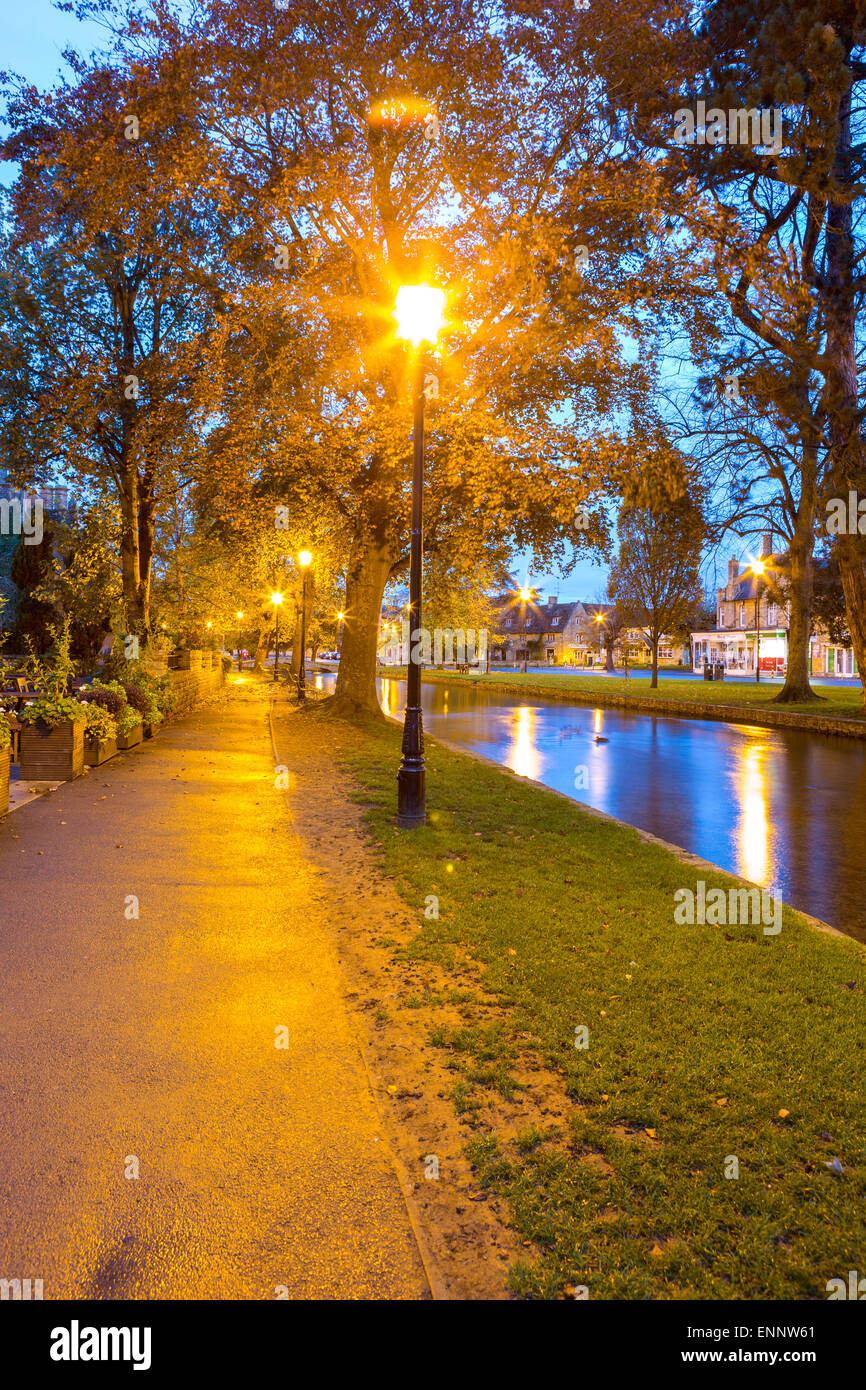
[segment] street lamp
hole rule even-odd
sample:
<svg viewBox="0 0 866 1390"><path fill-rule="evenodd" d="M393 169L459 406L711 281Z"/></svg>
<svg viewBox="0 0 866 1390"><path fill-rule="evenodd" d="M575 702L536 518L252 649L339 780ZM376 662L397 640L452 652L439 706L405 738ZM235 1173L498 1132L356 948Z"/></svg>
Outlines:
<svg viewBox="0 0 866 1390"><path fill-rule="evenodd" d="M343 611L339 611L337 615L339 624L337 635L337 648L339 652L341 649L341 645L345 615Z"/></svg>
<svg viewBox="0 0 866 1390"><path fill-rule="evenodd" d="M407 702L404 717L401 765L398 774L397 826L403 828L422 826L426 821L426 789L421 702L421 668L419 646L422 615L423 512L425 372L424 344L434 344L443 325L445 291L425 284L402 285L397 292L394 313L397 323L397 336L411 344L414 351L413 400L413 472L410 567L410 647L407 680Z"/></svg>
<svg viewBox="0 0 866 1390"><path fill-rule="evenodd" d="M305 686L305 656L306 636L305 629L307 590L307 579L308 569L312 560L312 554L307 550L301 550L298 555L298 563L303 572L302 591L300 639L297 697L299 704L304 704L306 695Z"/></svg>
<svg viewBox="0 0 866 1390"><path fill-rule="evenodd" d="M759 559L753 562L751 567L756 579L755 616L756 642L756 664L755 675L756 683L760 683L760 630L759 609L761 585L761 578L766 567L764 561Z"/></svg>
<svg viewBox="0 0 866 1390"><path fill-rule="evenodd" d="M531 597L532 590L524 587L519 590L519 595L522 605L522 621L524 641L523 646L522 672L527 674L528 668L528 644L526 614L526 603Z"/></svg>
<svg viewBox="0 0 866 1390"><path fill-rule="evenodd" d="M596 613L594 620L599 625L597 629L597 639L596 644L598 649L599 665L601 664L601 650L602 646L601 637L601 625L604 621L604 617L601 613Z"/></svg>
<svg viewBox="0 0 866 1390"><path fill-rule="evenodd" d="M239 610L236 613L236 617L238 624L236 635L237 640L236 647L238 654L238 663L239 669L242 669L242 659L240 654L241 650L241 634L240 623L244 616L243 611Z"/></svg>
<svg viewBox="0 0 866 1390"><path fill-rule="evenodd" d="M274 674L273 679L276 684L278 677L279 647L279 608L283 601L283 594L274 591L271 595L271 603L274 607L275 617L275 653Z"/></svg>

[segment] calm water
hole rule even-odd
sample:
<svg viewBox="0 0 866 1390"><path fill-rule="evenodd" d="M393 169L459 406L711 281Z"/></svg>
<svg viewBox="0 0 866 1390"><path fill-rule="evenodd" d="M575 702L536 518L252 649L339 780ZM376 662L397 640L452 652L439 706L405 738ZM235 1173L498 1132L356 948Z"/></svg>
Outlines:
<svg viewBox="0 0 866 1390"><path fill-rule="evenodd" d="M764 887L773 888L786 901L866 941L866 903L862 889L866 838L866 744L842 738L579 706L472 689L429 685L423 688L424 726L428 731L685 848ZM400 719L405 701L405 681L381 681L378 693L386 714ZM311 676L311 682L332 689L334 676Z"/></svg>

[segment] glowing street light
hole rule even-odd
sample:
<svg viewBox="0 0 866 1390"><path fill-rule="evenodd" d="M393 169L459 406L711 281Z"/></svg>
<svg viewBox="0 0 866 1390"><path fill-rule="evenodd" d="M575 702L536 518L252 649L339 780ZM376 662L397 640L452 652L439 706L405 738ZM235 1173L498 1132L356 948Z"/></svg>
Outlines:
<svg viewBox="0 0 866 1390"><path fill-rule="evenodd" d="M401 765L398 774L397 827L404 828L423 826L426 821L426 780L421 703L421 681L420 642L415 640L422 623L424 429L426 356L423 345L434 346L443 326L446 295L443 290L426 284L402 285L397 292L394 313L397 324L397 336L414 347L413 478L412 494L409 613L410 617L410 644L407 680L407 701L404 716Z"/></svg>
<svg viewBox="0 0 866 1390"><path fill-rule="evenodd" d="M299 705L304 704L306 695L305 666L305 660L306 638L305 627L307 600L307 578L308 570L313 558L311 552L305 549L298 552L298 563L303 572L302 590L299 663L298 670L297 700Z"/></svg>
<svg viewBox="0 0 866 1390"><path fill-rule="evenodd" d="M274 608L275 618L275 653L274 674L273 679L276 684L278 680L279 646L279 609L283 602L283 595L276 591L271 594L270 601Z"/></svg>
<svg viewBox="0 0 866 1390"><path fill-rule="evenodd" d="M424 284L402 285L398 290L395 303L394 316L397 321L397 336L411 343L416 350L424 343L434 344L443 326L446 293L441 289Z"/></svg>
<svg viewBox="0 0 866 1390"><path fill-rule="evenodd" d="M518 591L522 607L521 611L524 641L523 647L522 672L527 674L528 668L528 643L526 615L526 605L532 596L532 590L527 587L521 587Z"/></svg>

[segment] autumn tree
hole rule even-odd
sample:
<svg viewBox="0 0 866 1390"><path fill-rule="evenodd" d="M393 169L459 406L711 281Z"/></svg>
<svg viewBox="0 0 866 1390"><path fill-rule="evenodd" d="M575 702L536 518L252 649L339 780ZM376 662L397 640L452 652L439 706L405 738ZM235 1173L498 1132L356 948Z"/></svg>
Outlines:
<svg viewBox="0 0 866 1390"><path fill-rule="evenodd" d="M19 81L10 87L5 117L9 130L1 156L17 167L5 208L4 269L0 291L0 446L15 473L28 481L57 475L111 490L121 512L120 560L128 630L147 636L155 519L182 471L213 406L206 362L224 298L213 271L218 230L201 161L208 150L191 115L187 56L172 48L165 31L161 41L135 61L116 48L108 61L87 61L68 54L73 77L44 94Z"/></svg>
<svg viewBox="0 0 866 1390"><path fill-rule="evenodd" d="M671 632L683 622L692 605L700 599L699 569L704 533L704 523L700 508L687 496L671 501L665 508L654 511L628 505L621 509L617 525L619 552L610 574L609 591L612 598L634 617L635 625L643 630L651 650L652 671L651 688L658 685L658 645L662 634Z"/></svg>

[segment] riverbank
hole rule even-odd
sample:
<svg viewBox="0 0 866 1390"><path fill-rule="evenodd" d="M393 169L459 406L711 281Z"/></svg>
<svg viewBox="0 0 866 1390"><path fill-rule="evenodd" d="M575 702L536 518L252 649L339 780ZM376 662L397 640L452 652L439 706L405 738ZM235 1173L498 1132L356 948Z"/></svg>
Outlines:
<svg viewBox="0 0 866 1390"><path fill-rule="evenodd" d="M826 1298L826 1281L858 1265L866 1174L861 1139L866 1107L859 1076L859 1042L866 1019L863 948L844 939L820 934L786 907L778 935L765 934L761 925L676 925L673 915L677 890L733 886L729 876L686 864L671 852L547 790L428 740L428 826L399 834L393 823L400 731L379 723L361 727L330 719L321 706L304 713L305 743L328 741L328 755L351 773L385 881L394 885L418 923L413 933L393 935L385 924L376 946L388 952L387 1008L418 1046L437 1051L450 1076L449 1095L473 1169L478 1198L504 1203L524 1251L511 1265L510 1287L521 1296L617 1298Z"/></svg>
<svg viewBox="0 0 866 1390"><path fill-rule="evenodd" d="M425 668L421 676L425 682L457 686L477 686L492 692L536 696L571 703L634 710L640 712L753 724L765 727L787 728L866 740L866 713L859 688L814 686L825 702L778 706L772 702L780 687L766 684L750 686L659 677L659 687L653 692L641 681L640 693L634 693L636 682L626 678L566 674L498 673L465 675ZM380 668L376 674L385 679L406 679L406 668Z"/></svg>

